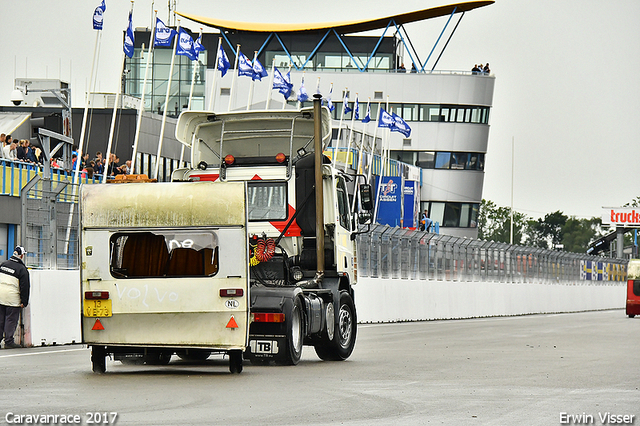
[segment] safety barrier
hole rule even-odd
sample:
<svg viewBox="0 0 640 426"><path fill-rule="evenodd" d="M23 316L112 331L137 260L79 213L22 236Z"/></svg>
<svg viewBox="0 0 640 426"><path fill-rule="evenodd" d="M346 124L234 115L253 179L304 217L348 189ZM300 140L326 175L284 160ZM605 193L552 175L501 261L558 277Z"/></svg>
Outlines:
<svg viewBox="0 0 640 426"><path fill-rule="evenodd" d="M358 271L359 276L378 278L472 282L499 282L522 283L567 282L586 281L591 282L626 281L627 260L615 259L522 246L441 235L421 231L386 226L374 225L369 233L360 234L357 241Z"/></svg>

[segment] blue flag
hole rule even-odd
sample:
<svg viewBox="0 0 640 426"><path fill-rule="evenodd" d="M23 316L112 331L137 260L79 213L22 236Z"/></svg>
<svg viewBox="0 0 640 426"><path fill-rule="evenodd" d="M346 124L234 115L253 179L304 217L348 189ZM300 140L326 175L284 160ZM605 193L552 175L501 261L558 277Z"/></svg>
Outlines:
<svg viewBox="0 0 640 426"><path fill-rule="evenodd" d="M365 117L362 120L363 123L367 123L371 121L371 111L370 104L368 101L367 105L367 109Z"/></svg>
<svg viewBox="0 0 640 426"><path fill-rule="evenodd" d="M354 116L355 120L359 120L359 109L358 96L356 95L355 103Z"/></svg>
<svg viewBox="0 0 640 426"><path fill-rule="evenodd" d="M95 9L93 17L93 29L96 30L102 30L103 28L103 14L106 10L105 0L102 0L101 4Z"/></svg>
<svg viewBox="0 0 640 426"><path fill-rule="evenodd" d="M174 36L178 33L173 29L168 27L158 18L156 18L156 29L154 45L156 47L170 47Z"/></svg>
<svg viewBox="0 0 640 426"><path fill-rule="evenodd" d="M327 106L330 112L334 112L332 111L335 109L335 105L334 107L331 97L332 99L332 94L333 86L331 86L331 87L327 101Z"/></svg>
<svg viewBox="0 0 640 426"><path fill-rule="evenodd" d="M226 74L230 67L230 62L222 46L221 45L218 52L217 63L217 68L221 73L222 78Z"/></svg>
<svg viewBox="0 0 640 426"><path fill-rule="evenodd" d="M378 124L378 127L389 128L391 129L395 124L394 117L382 108L380 108Z"/></svg>
<svg viewBox="0 0 640 426"><path fill-rule="evenodd" d="M287 100L290 95L292 91L293 85L288 81L285 78L280 71L274 65L274 74L273 85L272 90L278 90Z"/></svg>
<svg viewBox="0 0 640 426"><path fill-rule="evenodd" d="M298 91L297 98L298 102L304 102L308 100L308 95L305 87L304 86L304 75L302 78L301 85Z"/></svg>
<svg viewBox="0 0 640 426"><path fill-rule="evenodd" d="M198 54L195 50L193 40L189 34L183 29L185 28L180 28L178 42L176 46L176 55L187 56L190 60L194 61L198 59Z"/></svg>
<svg viewBox="0 0 640 426"><path fill-rule="evenodd" d="M247 76L253 78L254 74L253 68L251 63L245 55L241 52L239 52L238 63L238 76Z"/></svg>
<svg viewBox="0 0 640 426"><path fill-rule="evenodd" d="M394 126L389 129L392 131L396 131L401 133L407 138L409 137L411 133L411 129L409 126L401 117L394 113L392 113L392 116L394 120Z"/></svg>
<svg viewBox="0 0 640 426"><path fill-rule="evenodd" d="M253 73L254 73L252 77L254 81L257 80L261 81L262 78L268 76L268 74L266 70L256 57L253 62L252 69L253 67Z"/></svg>
<svg viewBox="0 0 640 426"><path fill-rule="evenodd" d="M347 94L348 94L345 90L345 93L343 103L343 114L345 115L352 111L352 110L348 105L348 98Z"/></svg>
<svg viewBox="0 0 640 426"><path fill-rule="evenodd" d="M129 14L129 20L128 27L125 34L124 47L123 46L124 52L127 56L127 57L132 58L134 53L134 35L132 23L132 11Z"/></svg>
<svg viewBox="0 0 640 426"><path fill-rule="evenodd" d="M206 50L201 43L202 43L202 35L201 32L198 38L194 43L194 49L197 55L199 55L199 53L204 51Z"/></svg>

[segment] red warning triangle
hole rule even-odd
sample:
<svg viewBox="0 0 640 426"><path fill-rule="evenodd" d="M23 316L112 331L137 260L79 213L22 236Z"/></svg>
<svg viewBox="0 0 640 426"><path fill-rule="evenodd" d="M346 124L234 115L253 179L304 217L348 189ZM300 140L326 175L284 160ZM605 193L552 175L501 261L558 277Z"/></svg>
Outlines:
<svg viewBox="0 0 640 426"><path fill-rule="evenodd" d="M98 319L96 319L96 321L93 327L92 326L92 330L104 330L104 328L100 320Z"/></svg>
<svg viewBox="0 0 640 426"><path fill-rule="evenodd" d="M238 328L238 325L233 316L232 315L227 325L226 324L226 328Z"/></svg>

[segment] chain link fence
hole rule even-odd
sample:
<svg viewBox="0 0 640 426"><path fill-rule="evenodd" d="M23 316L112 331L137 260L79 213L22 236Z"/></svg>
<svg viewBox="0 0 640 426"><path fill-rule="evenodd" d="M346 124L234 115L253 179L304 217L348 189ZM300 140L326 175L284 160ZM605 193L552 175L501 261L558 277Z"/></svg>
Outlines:
<svg viewBox="0 0 640 426"><path fill-rule="evenodd" d="M35 175L24 187L21 192L22 213L21 240L27 252L26 263L28 267L36 269L58 269L65 270L78 269L79 265L78 255L79 239L78 186L66 181L47 180Z"/></svg>
<svg viewBox="0 0 640 426"><path fill-rule="evenodd" d="M358 275L372 278L479 282L486 281L519 283L530 282L571 282L582 281L594 283L626 280L627 260L606 258L576 253L572 253L456 237L406 229L379 225L374 225L369 233L359 234L357 239Z"/></svg>

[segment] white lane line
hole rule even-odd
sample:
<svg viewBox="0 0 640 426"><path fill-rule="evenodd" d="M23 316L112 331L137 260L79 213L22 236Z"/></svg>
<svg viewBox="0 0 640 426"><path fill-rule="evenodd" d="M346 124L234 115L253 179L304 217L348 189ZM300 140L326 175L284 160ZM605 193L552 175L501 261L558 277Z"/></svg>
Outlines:
<svg viewBox="0 0 640 426"><path fill-rule="evenodd" d="M0 355L0 358L5 358L14 357L25 356L36 355L47 354L63 352L79 351L84 350L89 350L86 348L78 348L76 349L66 349L49 351L37 352L24 353L20 353L5 355Z"/></svg>

